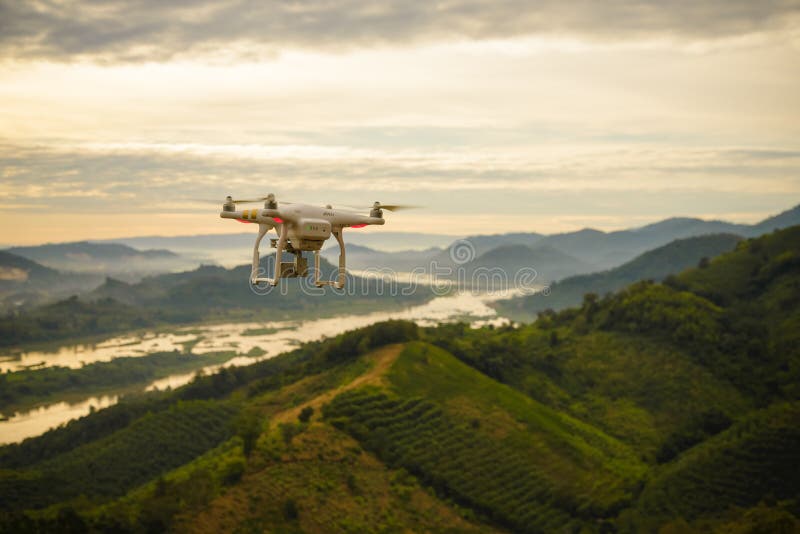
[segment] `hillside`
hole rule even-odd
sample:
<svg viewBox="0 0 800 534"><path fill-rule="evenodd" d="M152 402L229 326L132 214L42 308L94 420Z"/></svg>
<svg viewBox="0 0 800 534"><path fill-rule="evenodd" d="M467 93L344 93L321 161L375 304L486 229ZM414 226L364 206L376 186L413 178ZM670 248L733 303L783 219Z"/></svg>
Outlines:
<svg viewBox="0 0 800 534"><path fill-rule="evenodd" d="M434 247L422 250L406 250L390 252L382 251L359 245L350 244L346 245L347 269L360 270L376 270L389 269L399 272L410 272L417 268L422 267L428 270L431 258L440 253L442 249ZM338 262L339 250L338 245L333 244L324 249L322 253L324 258L333 263Z"/></svg>
<svg viewBox="0 0 800 534"><path fill-rule="evenodd" d="M573 274L607 270L623 265L646 252L666 245L676 240L709 235L723 234L756 237L780 228L800 224L800 205L752 225L731 223L724 221L682 217L675 217L637 228L608 232L587 228L577 231L547 235L536 233L514 233L483 235L471 235L457 240L442 248L419 249L397 252L395 248L387 253L379 241L370 241L370 247L363 247L365 234L351 234L354 244L352 266L357 269L387 268L405 272L424 267L429 272L432 264L445 268L463 265L454 261L454 253L457 260L474 261L485 255L488 261L492 249L506 250L516 246L542 250L544 256L554 256L555 249L566 258L563 264L545 262L547 268L541 269L549 280L558 280ZM517 263L506 262L500 267L514 271L524 267L531 267L528 257ZM338 253L335 247L330 247L325 255L332 260Z"/></svg>
<svg viewBox="0 0 800 534"><path fill-rule="evenodd" d="M146 274L174 271L196 266L194 261L186 259L168 250L138 250L125 245L83 242L47 244L35 246L13 247L6 251L54 269L125 277L131 280L135 280Z"/></svg>
<svg viewBox="0 0 800 534"><path fill-rule="evenodd" d="M649 250L662 246L677 239L720 233L733 234L748 237L756 237L780 228L800 224L800 205L753 225L736 224L723 221L705 220L693 218L672 218L638 228L605 233L591 230L548 236L541 240L541 244L548 244L601 269L613 268L622 264Z"/></svg>
<svg viewBox="0 0 800 534"><path fill-rule="evenodd" d="M171 324L184 324L206 320L270 319L277 320L313 313L331 315L337 312L366 312L388 307L423 302L433 295L423 287L408 292L386 285L380 281L348 275L347 288L342 291L315 287L311 281L313 268L309 267L309 278L286 281L278 287L253 290L249 283L251 266L243 265L232 269L215 266L203 266L191 271L147 277L137 283L128 283L111 278L95 289L79 297L75 296L4 318L0 322L0 346L4 346L88 336L94 336ZM321 268L323 279L334 279L336 268L322 259ZM262 267L271 272L274 254L262 258Z"/></svg>
<svg viewBox="0 0 800 534"><path fill-rule="evenodd" d="M373 531L656 532L792 532L800 528L800 481L795 474L800 440L797 424L800 375L800 226L741 242L734 250L660 283L638 282L604 298L587 297L579 307L547 313L532 325L474 329L462 324L423 328L402 320L380 323L304 346L273 359L195 379L183 388L129 399L20 444L0 448L0 530L12 532L67 530L212 532L229 531L350 532Z"/></svg>
<svg viewBox="0 0 800 534"><path fill-rule="evenodd" d="M6 251L0 251L0 311L27 308L61 298L73 293L88 291L102 283L102 276L85 273L76 273L51 269L31 260Z"/></svg>
<svg viewBox="0 0 800 534"><path fill-rule="evenodd" d="M0 283L5 284L11 282L22 282L45 279L49 277L55 277L57 272L35 262L21 256L5 251L0 251Z"/></svg>
<svg viewBox="0 0 800 534"><path fill-rule="evenodd" d="M641 280L651 280L660 281L670 274L676 274L688 268L697 266L700 260L712 258L733 249L742 238L729 234L714 234L710 235L680 239L645 253L627 263L613 269L596 273L575 276L563 279L551 285L547 294L538 294L523 296L497 302L495 306L503 313L517 319L533 319L537 313L547 309L558 310L579 305L587 292L601 295L618 290L631 283Z"/></svg>
<svg viewBox="0 0 800 534"><path fill-rule="evenodd" d="M591 266L551 246L541 245L532 247L511 244L495 247L473 260L461 266L467 275L476 278L482 273L490 276L492 273L503 272L509 281L513 282L517 273L522 269L534 269L537 275L536 282L543 284L579 273L588 272L592 270Z"/></svg>
<svg viewBox="0 0 800 534"><path fill-rule="evenodd" d="M165 237L159 236L120 238L96 242L103 243L117 243L140 249L167 249L183 255L206 256L214 250L240 249L246 251L252 248L255 237L255 231L248 232ZM438 234L388 231L382 227L378 232L365 229L346 231L345 236L346 243L384 252L427 249L444 246L453 240L454 236Z"/></svg>

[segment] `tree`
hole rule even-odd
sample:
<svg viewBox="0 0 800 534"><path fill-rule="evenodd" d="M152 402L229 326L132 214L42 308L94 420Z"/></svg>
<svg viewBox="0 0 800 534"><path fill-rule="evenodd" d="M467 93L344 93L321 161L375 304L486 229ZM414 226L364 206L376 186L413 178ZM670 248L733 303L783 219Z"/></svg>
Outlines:
<svg viewBox="0 0 800 534"><path fill-rule="evenodd" d="M306 406L299 414L298 418L301 423L307 423L311 418L314 412L314 408L310 406Z"/></svg>

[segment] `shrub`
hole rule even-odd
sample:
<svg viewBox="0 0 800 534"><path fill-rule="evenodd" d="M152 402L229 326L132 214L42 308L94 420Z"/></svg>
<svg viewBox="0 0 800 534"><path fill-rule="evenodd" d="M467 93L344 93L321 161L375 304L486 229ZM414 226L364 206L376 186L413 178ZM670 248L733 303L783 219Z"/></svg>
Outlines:
<svg viewBox="0 0 800 534"><path fill-rule="evenodd" d="M314 412L313 407L307 406L299 414L298 418L301 423L307 423L311 418Z"/></svg>

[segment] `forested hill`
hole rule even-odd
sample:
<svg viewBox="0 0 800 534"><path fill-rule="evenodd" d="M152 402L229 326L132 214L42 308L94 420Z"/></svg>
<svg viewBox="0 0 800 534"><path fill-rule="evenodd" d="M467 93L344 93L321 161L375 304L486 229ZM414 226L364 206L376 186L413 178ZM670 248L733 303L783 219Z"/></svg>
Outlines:
<svg viewBox="0 0 800 534"><path fill-rule="evenodd" d="M594 293L600 295L619 290L627 285L640 280L648 280L660 281L669 275L679 273L726 252L731 251L742 238L732 234L712 234L702 236L679 239L645 253L618 267L605 271L568 277L549 286L547 291L500 301L496 303L497 308L505 315L514 319L525 320L532 318L536 313L549 309L558 310L579 305L586 293Z"/></svg>
<svg viewBox="0 0 800 534"><path fill-rule="evenodd" d="M0 346L100 335L170 324L185 324L206 320L270 319L277 320L311 314L364 311L406 304L420 303L434 295L424 287L418 287L413 291L397 287L393 288L381 281L350 275L345 290L315 288L311 279L313 268L311 264L308 278L284 280L278 287L253 289L249 282L251 266L245 265L229 269L217 266L203 266L191 271L153 276L132 284L111 278L94 290L80 297L73 297L27 311L0 317ZM321 263L322 279L335 280L336 268L322 258ZM262 258L262 269L271 273L274 258L272 254Z"/></svg>
<svg viewBox="0 0 800 534"><path fill-rule="evenodd" d="M476 329L460 324L423 329L403 321L381 323L309 345L271 360L202 377L175 391L134 398L18 445L0 448L0 531L181 532L283 531L290 532L439 531L480 532L796 532L800 527L800 389L800 226L739 243L735 250L660 283L642 281L606 297L587 296L579 307L543 314L531 325Z"/></svg>

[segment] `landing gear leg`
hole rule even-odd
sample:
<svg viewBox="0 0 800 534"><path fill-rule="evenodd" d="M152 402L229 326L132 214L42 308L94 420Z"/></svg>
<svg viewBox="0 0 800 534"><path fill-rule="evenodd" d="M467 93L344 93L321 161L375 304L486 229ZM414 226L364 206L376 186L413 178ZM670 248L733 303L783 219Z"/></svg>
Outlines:
<svg viewBox="0 0 800 534"><path fill-rule="evenodd" d="M260 225L259 233L255 244L252 268L251 273L251 284L255 284L263 282L276 287L280 278L280 274L282 253L286 246L288 235L288 226L284 224L280 226L279 239L276 246L276 252L274 262L274 274L273 278L257 277L259 266L259 244L263 237L270 228L266 225Z"/></svg>
<svg viewBox="0 0 800 534"><path fill-rule="evenodd" d="M338 289L342 289L345 285L346 277L346 268L345 245L343 239L343 233L341 229L332 232L338 243L340 249L337 282L322 280L320 278L321 274L320 263L320 251L315 251L314 255L315 263L315 278L314 282L316 287L320 287L328 285L333 286Z"/></svg>

